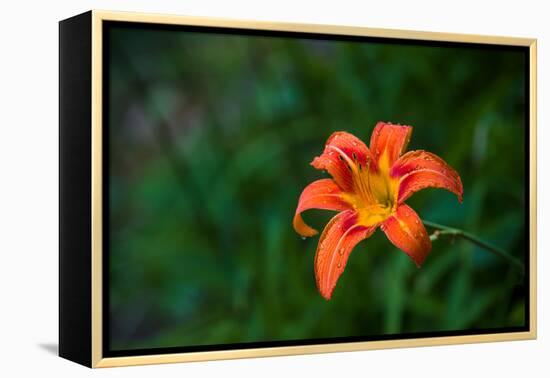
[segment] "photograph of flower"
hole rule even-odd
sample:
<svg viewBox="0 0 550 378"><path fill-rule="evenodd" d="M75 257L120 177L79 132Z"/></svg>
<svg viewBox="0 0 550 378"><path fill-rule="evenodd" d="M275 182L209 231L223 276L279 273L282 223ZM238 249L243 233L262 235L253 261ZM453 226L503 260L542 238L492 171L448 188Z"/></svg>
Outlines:
<svg viewBox="0 0 550 378"><path fill-rule="evenodd" d="M528 329L529 174L527 50L521 47L236 29L113 22L104 27L104 77L103 98L105 214L104 238L104 352L106 356L346 342L523 331Z"/></svg>

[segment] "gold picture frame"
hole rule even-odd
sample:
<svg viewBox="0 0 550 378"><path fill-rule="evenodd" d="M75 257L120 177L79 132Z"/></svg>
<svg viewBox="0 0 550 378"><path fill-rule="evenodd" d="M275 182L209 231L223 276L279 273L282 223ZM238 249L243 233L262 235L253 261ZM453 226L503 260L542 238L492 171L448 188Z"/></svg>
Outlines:
<svg viewBox="0 0 550 378"><path fill-rule="evenodd" d="M77 269L89 269L90 287L89 306L84 309L91 310L88 318L83 319L84 325L90 323L86 330L66 329L64 325L77 314L68 309L69 305L62 297L68 295L64 288L71 283L69 275L60 278L61 295L60 306L60 355L91 367L106 367L196 361L350 351L409 347L535 339L537 334L536 319L536 121L536 59L537 43L536 39L413 31L330 25L304 24L210 18L138 13L115 12L94 10L83 15L85 19L84 26L74 26L80 30L88 30L91 62L89 83L91 88L89 110L91 135L87 136L90 142L90 206L89 253ZM103 25L105 21L183 25L326 34L350 36L359 36L413 40L520 46L529 48L529 133L530 143L529 186L530 190L529 229L529 330L524 332L467 335L327 344L221 350L198 352L112 357L105 357L103 353L103 273L102 236L103 208L103 175L102 171L104 154L102 128L103 113L102 109ZM62 21L61 50L68 51L74 42L66 37L73 29L63 29L64 22L68 26L68 21ZM74 353L69 349L74 347L76 337L90 342L89 349L84 348L85 352ZM60 103L61 114L70 100L62 95ZM62 249L60 260L71 259ZM63 76L63 51L61 51L61 73ZM67 266L74 266L76 262L67 260ZM67 126L61 124L62 134ZM66 224L66 233L72 225ZM83 338L81 332L87 332L87 336ZM61 276L67 273L60 269Z"/></svg>

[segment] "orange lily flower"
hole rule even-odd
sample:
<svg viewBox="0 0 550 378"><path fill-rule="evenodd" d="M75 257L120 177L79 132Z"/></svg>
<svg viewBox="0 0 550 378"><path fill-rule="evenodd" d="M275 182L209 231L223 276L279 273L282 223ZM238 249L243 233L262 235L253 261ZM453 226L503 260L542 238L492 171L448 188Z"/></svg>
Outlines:
<svg viewBox="0 0 550 378"><path fill-rule="evenodd" d="M327 171L333 179L320 179L309 184L301 194L293 221L295 231L304 237L314 236L318 232L306 224L300 215L304 211L313 208L340 211L328 223L320 237L314 263L317 287L324 298L329 299L353 249L360 241L369 237L379 226L393 244L404 252L420 267L431 249L430 238L418 214L404 203L412 194L427 187L444 188L456 194L461 203L463 196L463 186L459 174L439 157L423 150L410 151L404 154L412 132L412 127L379 122L374 129L370 142L370 149L358 138L347 132L334 132L327 141L323 154L313 160L311 164L314 168Z"/></svg>

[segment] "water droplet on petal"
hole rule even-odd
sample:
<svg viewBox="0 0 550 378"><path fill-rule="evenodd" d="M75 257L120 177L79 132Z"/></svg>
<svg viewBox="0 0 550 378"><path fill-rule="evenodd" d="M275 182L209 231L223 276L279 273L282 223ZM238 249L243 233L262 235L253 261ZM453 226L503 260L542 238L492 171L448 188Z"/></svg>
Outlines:
<svg viewBox="0 0 550 378"><path fill-rule="evenodd" d="M344 248L340 248L338 253L341 255L343 255L344 251Z"/></svg>
<svg viewBox="0 0 550 378"><path fill-rule="evenodd" d="M342 263L338 262L337 267L340 268L341 268L341 264Z"/></svg>

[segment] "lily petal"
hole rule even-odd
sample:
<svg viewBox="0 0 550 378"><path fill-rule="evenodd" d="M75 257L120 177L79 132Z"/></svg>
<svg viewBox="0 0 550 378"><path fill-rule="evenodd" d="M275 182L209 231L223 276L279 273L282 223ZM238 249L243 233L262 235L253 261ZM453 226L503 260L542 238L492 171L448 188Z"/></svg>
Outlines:
<svg viewBox="0 0 550 378"><path fill-rule="evenodd" d="M391 242L397 247L402 250L420 267L431 249L431 242L428 234L421 220L416 212L406 205L402 203L397 209L396 213L388 218L381 226L381 228Z"/></svg>
<svg viewBox="0 0 550 378"><path fill-rule="evenodd" d="M332 134L328 139L323 153L312 161L311 165L317 169L322 170L327 170L329 174L333 177L336 183L345 191L353 191L353 173L365 168L372 160L370 151L366 145L359 139L350 133L339 131Z"/></svg>
<svg viewBox="0 0 550 378"><path fill-rule="evenodd" d="M370 145L370 150L374 156L379 165L390 168L393 164L406 149L409 142L412 131L412 126L398 125L382 122L378 122L371 136ZM386 157L386 161L380 161L382 157Z"/></svg>
<svg viewBox="0 0 550 378"><path fill-rule="evenodd" d="M301 217L302 212L309 209L340 210L352 209L351 205L343 199L341 190L335 182L331 179L323 179L312 182L301 193L295 215L293 221L293 225L296 232L302 236L313 236L318 232L306 224Z"/></svg>
<svg viewBox="0 0 550 378"><path fill-rule="evenodd" d="M457 195L459 202L462 202L463 196L463 186L460 177L456 171L437 155L421 150L417 150L408 152L395 162L390 172L391 177L400 178L398 194L398 203L402 203L410 197L414 193L420 190L428 187L443 188L448 190Z"/></svg>
<svg viewBox="0 0 550 378"><path fill-rule="evenodd" d="M331 219L325 228L320 238L314 262L317 286L321 294L325 299L329 300L340 276L343 272L350 254L357 243L371 235L375 230L377 226L369 227L357 224L358 214L351 209L341 212Z"/></svg>

